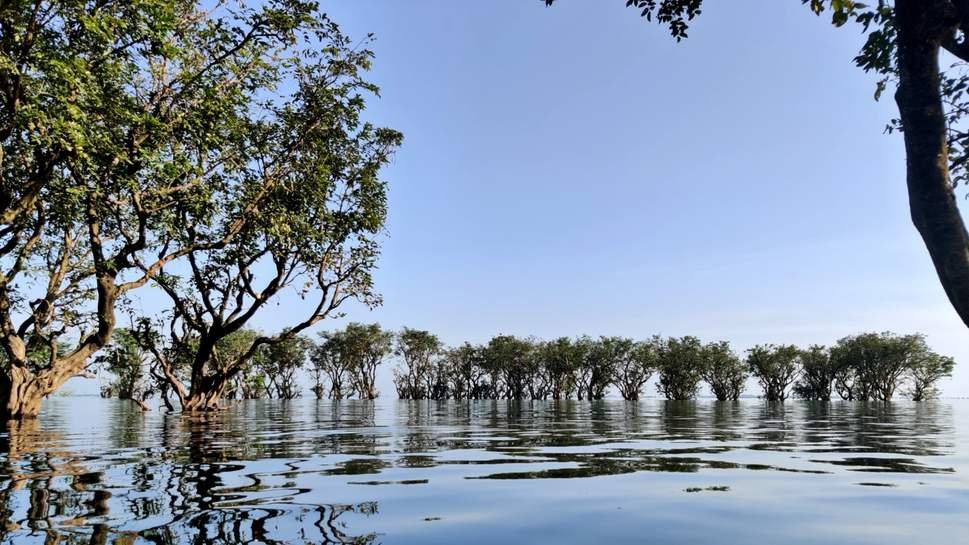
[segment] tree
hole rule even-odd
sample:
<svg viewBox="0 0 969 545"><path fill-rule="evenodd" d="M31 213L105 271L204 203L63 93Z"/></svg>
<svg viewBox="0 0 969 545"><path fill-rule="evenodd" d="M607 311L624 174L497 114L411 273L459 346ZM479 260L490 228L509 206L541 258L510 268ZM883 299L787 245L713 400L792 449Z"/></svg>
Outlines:
<svg viewBox="0 0 969 545"><path fill-rule="evenodd" d="M634 342L630 339L620 339L616 341L617 355L617 362L613 380L624 400L638 400L642 390L654 371L659 347L661 341L657 336L649 341Z"/></svg>
<svg viewBox="0 0 969 545"><path fill-rule="evenodd" d="M748 351L747 362L751 375L757 378L764 392L764 396L767 401L785 401L788 396L788 388L793 384L800 374L800 350L794 345L758 345Z"/></svg>
<svg viewBox="0 0 969 545"><path fill-rule="evenodd" d="M240 370L226 387L225 397L231 399L261 399L268 393L269 383L267 372L269 365L268 361L269 351L265 345L253 354L251 359L243 363ZM245 337L249 337L248 343L253 339L249 336L249 330L242 330L228 337L230 338L242 332ZM187 369L191 362L186 362Z"/></svg>
<svg viewBox="0 0 969 545"><path fill-rule="evenodd" d="M607 337L603 336L593 341L587 338L583 338L578 341L588 343L584 358L579 369L578 398L592 401L602 399L613 380L617 366L624 350L631 349L632 341L617 337Z"/></svg>
<svg viewBox="0 0 969 545"><path fill-rule="evenodd" d="M432 397L435 382L434 359L441 352L442 344L439 338L427 331L405 328L396 336L395 353L402 359L403 367L394 368L394 380L399 399L423 399Z"/></svg>
<svg viewBox="0 0 969 545"><path fill-rule="evenodd" d="M919 363L931 353L922 334L900 335L886 333L865 333L840 339L831 350L832 364L835 368L835 387L843 399L866 401L872 400L890 401L899 387Z"/></svg>
<svg viewBox="0 0 969 545"><path fill-rule="evenodd" d="M297 372L305 366L310 345L310 341L302 336L287 337L278 343L270 344L265 351L265 356L258 361L257 367L265 378L265 389L269 396L276 399L290 400L299 397L300 393L298 387Z"/></svg>
<svg viewBox="0 0 969 545"><path fill-rule="evenodd" d="M115 326L114 306L121 296L146 282L146 278L123 277L135 254L146 246L142 237L127 238L116 222L124 201L155 205L151 197L162 191L178 199L179 189L148 173L170 162L159 154L169 130L196 122L194 92L203 90L216 101L235 86L229 86L221 92L187 76L196 69L176 62L165 76L184 82L181 94L163 94L156 61L192 38L192 8L175 1L136 0L114 3L31 1L8 2L0 12L0 277L0 348L4 354L0 385L0 418L33 418L39 413L41 400L87 367L90 357L109 342ZM218 64L246 62L232 54ZM45 350L45 361L32 356ZM102 213L112 204L111 215Z"/></svg>
<svg viewBox="0 0 969 545"><path fill-rule="evenodd" d="M732 350L728 342L723 341L715 343L708 343L703 347L702 378L708 385L718 401L738 400L745 387L748 374L748 368Z"/></svg>
<svg viewBox="0 0 969 545"><path fill-rule="evenodd" d="M279 17L293 18L287 32L309 36L294 42L264 72L262 81L241 99L237 109L226 113L229 137L216 160L204 203L177 203L166 212L166 228L161 244L189 248L178 267L162 267L151 278L169 300L168 329L177 332L171 342L196 342L188 387L169 375L184 411L216 410L226 388L264 346L287 341L332 314L346 299L355 298L371 306L379 303L370 275L378 254L377 240L386 216L386 185L377 175L400 140L400 133L361 121L365 93L376 93L376 87L362 79L370 64L371 52L356 46L312 7L304 13L280 13ZM257 335L235 360L213 365L219 341L241 329L266 305L288 293L308 301L307 309L278 335ZM186 143L190 154L207 164L210 154L206 141ZM291 83L289 94L272 90L285 83Z"/></svg>
<svg viewBox="0 0 969 545"><path fill-rule="evenodd" d="M533 376L536 369L533 342L510 335L498 335L490 340L484 348L482 355L482 364L492 376L492 397L499 398L522 400L530 397Z"/></svg>
<svg viewBox="0 0 969 545"><path fill-rule="evenodd" d="M354 392L352 382L354 363L343 331L334 332L320 332L321 341L313 346L310 353L311 373L315 382L312 388L318 400L326 396L327 382L329 386L329 398L336 400L352 397Z"/></svg>
<svg viewBox="0 0 969 545"><path fill-rule="evenodd" d="M482 399L487 395L488 385L483 382L484 372L482 365L484 347L470 344L466 342L460 346L446 350L444 354L444 360L449 370L450 383L449 388L451 395L454 399Z"/></svg>
<svg viewBox="0 0 969 545"><path fill-rule="evenodd" d="M0 374L0 416L13 419L36 416L42 399L85 368L89 358L111 340L118 301L150 282L172 298L172 320L201 322L177 325L185 341L198 336L199 360L193 364L191 391L171 385L189 410L213 407L230 377L208 375L204 366L219 338L243 327L247 314L277 293L321 274L312 265L329 264L313 288L373 301L368 276L383 215L383 188L375 174L401 136L360 122L364 94L377 90L359 76L370 65L370 51L352 45L312 2L277 0L215 12L183 0L135 0L128 2L12 2L0 12L0 140L0 343L6 362ZM275 271L277 280L257 287L251 272L255 269ZM49 348L48 362L28 358L42 345ZM350 202L337 204L345 186L353 187ZM59 350L59 338L76 341L65 351ZM306 320L312 322L330 310L328 306ZM196 305L207 306L200 321ZM301 192L287 191L300 183Z"/></svg>
<svg viewBox="0 0 969 545"><path fill-rule="evenodd" d="M376 388L376 369L393 350L393 334L380 328L379 324L367 324L351 323L346 326L342 333L342 357L349 359L350 367L350 379L354 390L361 399L374 400L380 395Z"/></svg>
<svg viewBox="0 0 969 545"><path fill-rule="evenodd" d="M911 218L927 249L948 299L964 323L969 327L969 236L957 204L954 188L969 181L969 135L961 121L969 110L969 74L964 70L969 59L969 3L962 0L878 0L872 4L849 0L800 0L816 14L830 11L833 25L840 27L851 21L860 25L868 38L854 61L858 67L881 76L875 95L878 99L890 84L894 84L899 117L888 126L903 133L906 157L906 177ZM643 17L664 24L678 41L686 37L689 22L701 13L702 0L627 0L626 5L638 9ZM938 69L942 50L954 56L957 62L944 72ZM557 0L542 0L549 6Z"/></svg>
<svg viewBox="0 0 969 545"><path fill-rule="evenodd" d="M657 391L669 400L685 400L692 399L696 396L702 376L704 352L703 346L698 338L690 336L685 336L681 338L669 338L662 342L657 352L657 370L659 374L659 380L657 384Z"/></svg>
<svg viewBox="0 0 969 545"><path fill-rule="evenodd" d="M148 410L147 399L154 393L147 375L147 369L149 364L148 355L142 351L135 338L128 329L119 329L114 332L111 342L101 352L94 361L96 366L112 375L110 382L102 387L102 396L134 401L144 410Z"/></svg>
<svg viewBox="0 0 969 545"><path fill-rule="evenodd" d="M801 399L824 401L830 400L832 392L832 386L836 377L836 367L829 352L824 346L812 345L806 350L802 351L800 356L801 366L801 373L793 388L793 393Z"/></svg>
<svg viewBox="0 0 969 545"><path fill-rule="evenodd" d="M561 337L551 341L542 343L538 348L538 357L549 379L551 396L553 400L567 399L571 398L577 387L577 371L586 358L589 345L581 341L574 341L566 337Z"/></svg>
<svg viewBox="0 0 969 545"><path fill-rule="evenodd" d="M223 371L227 369L237 361L241 361L238 371L233 375L233 379L226 384L222 397L229 399L254 399L262 397L266 388L266 378L262 370L267 354L265 345L247 357L245 355L255 339L262 335L259 331L249 328L238 330L219 339L216 344L210 364L213 370ZM191 337L187 344L187 365L182 365L190 371L199 347L200 337ZM165 364L163 359L158 365Z"/></svg>
<svg viewBox="0 0 969 545"><path fill-rule="evenodd" d="M913 360L909 369L911 385L907 392L913 401L921 401L938 397L939 392L935 385L940 379L951 376L954 369L955 363L953 359L946 356L942 356L928 350L920 352Z"/></svg>

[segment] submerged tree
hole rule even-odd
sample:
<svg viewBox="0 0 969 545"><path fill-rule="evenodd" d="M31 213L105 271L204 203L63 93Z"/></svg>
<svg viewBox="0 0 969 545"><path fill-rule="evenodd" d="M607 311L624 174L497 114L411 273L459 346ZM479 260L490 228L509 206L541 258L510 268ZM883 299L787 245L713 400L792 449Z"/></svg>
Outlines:
<svg viewBox="0 0 969 545"><path fill-rule="evenodd" d="M582 364L586 360L589 344L580 340L574 341L566 337L561 337L552 341L544 342L539 346L537 355L548 377L551 399L558 400L571 398L577 389L577 375Z"/></svg>
<svg viewBox="0 0 969 545"><path fill-rule="evenodd" d="M0 221L0 350L3 354L0 376L0 418L32 418L39 412L41 400L86 368L92 355L108 343L115 327L115 305L124 294L148 281L143 275L125 275L148 244L147 235L154 211L169 201L182 198L191 183L167 151L173 131L183 131L200 120L199 92L218 102L238 86L212 86L213 79L202 77L197 65L178 62L199 32L192 4L173 0L134 0L108 3L85 2L19 1L6 3L0 11ZM213 68L249 68L243 54L210 59ZM164 251L142 259L150 266L171 257ZM165 57L173 61L165 73L157 70ZM142 215L127 214L134 205L141 208ZM177 81L179 93L168 92ZM44 361L34 356L43 350Z"/></svg>
<svg viewBox="0 0 969 545"><path fill-rule="evenodd" d="M907 378L914 377L912 371L917 368L924 362L936 356L926 345L923 334L899 335L887 333L865 333L840 339L831 350L832 363L835 367L835 383L836 389L841 397L848 400L871 401L869 400L890 401L898 389Z"/></svg>
<svg viewBox="0 0 969 545"><path fill-rule="evenodd" d="M531 388L535 367L536 360L532 342L509 335L498 335L490 340L483 350L482 355L482 364L491 377L492 395L496 398L512 399L519 400L531 398Z"/></svg>
<svg viewBox="0 0 969 545"><path fill-rule="evenodd" d="M913 401L921 401L938 397L939 392L936 386L939 380L951 376L955 366L955 362L952 358L940 355L926 349L915 356L911 362L909 371L910 385L906 393L910 396Z"/></svg>
<svg viewBox="0 0 969 545"><path fill-rule="evenodd" d="M812 345L806 350L802 351L800 356L801 366L801 373L793 388L793 393L798 397L803 399L825 401L830 400L837 369L828 349L819 345Z"/></svg>
<svg viewBox="0 0 969 545"><path fill-rule="evenodd" d="M708 343L703 348L702 374L711 391L719 401L738 400L745 387L748 376L748 367L732 350L728 342L724 341L715 343Z"/></svg>
<svg viewBox="0 0 969 545"><path fill-rule="evenodd" d="M832 348L831 357L837 370L836 379L839 394L846 399L864 401L882 399L888 401L904 377L906 366L903 346L891 334L866 333L840 339Z"/></svg>
<svg viewBox="0 0 969 545"><path fill-rule="evenodd" d="M669 400L684 400L693 399L697 394L702 376L704 354L703 345L697 337L685 336L681 338L668 338L660 345L657 356L657 370L659 374L659 380L657 384L657 391Z"/></svg>
<svg viewBox="0 0 969 545"><path fill-rule="evenodd" d="M223 337L217 341L213 357L210 363L214 369L224 370L237 361L241 360L239 370L235 374L232 380L226 384L223 397L229 399L256 399L262 397L266 392L266 377L262 370L267 355L266 346L261 347L247 358L243 358L255 339L262 335L259 331L249 328L244 328L236 331ZM192 362L198 349L198 338L193 338L187 344L185 352L187 356L186 361L182 366L190 371Z"/></svg>
<svg viewBox="0 0 969 545"><path fill-rule="evenodd" d="M483 399L488 394L488 385L483 381L484 373L482 362L484 348L466 342L458 347L445 350L443 359L449 370L449 389L451 397L455 399Z"/></svg>
<svg viewBox="0 0 969 545"><path fill-rule="evenodd" d="M312 389L318 400L327 397L336 400L352 397L354 392L352 379L353 373L354 361L346 342L344 332L320 332L320 342L314 345L310 352L311 373L314 383Z"/></svg>
<svg viewBox="0 0 969 545"><path fill-rule="evenodd" d="M370 65L370 52L355 46L311 6L295 5L306 13L277 12L274 17L285 22L283 58L263 67L261 84L244 95L226 125L231 137L214 160L208 150L189 141L187 151L212 169L204 202L172 206L163 214L168 224L163 244L192 248L179 268L166 267L151 276L171 302L169 330L178 332L170 342L195 343L188 387L169 375L184 411L214 410L231 382L263 347L286 341L328 316L349 297L373 306L380 301L372 290L370 271L375 263L378 248L376 240L386 215L386 187L377 174L401 139L398 133L362 122L363 94L377 90L361 78ZM243 328L256 313L288 292L306 301L304 313L278 335L259 335L232 361L219 357L215 350L220 340ZM293 91L275 100L266 100L263 92L290 80ZM225 242L226 232L234 236Z"/></svg>
<svg viewBox="0 0 969 545"><path fill-rule="evenodd" d="M119 329L114 332L111 342L101 352L95 360L95 364L99 369L110 373L111 377L110 381L102 387L102 396L132 401L140 406L144 410L148 410L147 399L154 393L148 370L150 364L148 356L140 347L134 335L128 329Z"/></svg>
<svg viewBox="0 0 969 545"><path fill-rule="evenodd" d="M303 336L298 335L292 337L288 336L280 342L268 345L264 355L257 363L257 367L265 378L265 391L271 398L287 400L295 399L300 396L297 374L305 365L311 342Z"/></svg>
<svg viewBox="0 0 969 545"><path fill-rule="evenodd" d="M969 181L969 138L962 122L969 109L969 74L965 69L969 60L969 3L962 0L879 0L870 3L851 0L800 0L815 13L830 12L835 27L854 21L867 33L867 40L854 61L862 69L882 76L875 94L877 100L889 84L894 84L899 117L889 125L903 133L906 156L906 177L911 217L927 248L948 299L964 323L969 326L969 237L955 197L954 188ZM679 40L686 37L689 21L700 14L703 0L627 0L626 5L638 9L645 18L667 25L673 37ZM944 50L957 60L946 72L939 71L940 56ZM549 6L557 0L542 0Z"/></svg>
<svg viewBox="0 0 969 545"><path fill-rule="evenodd" d="M757 378L764 392L764 398L768 401L785 401L789 393L788 389L798 378L800 371L800 350L795 345L758 345L748 351L747 362L751 375Z"/></svg>
<svg viewBox="0 0 969 545"><path fill-rule="evenodd" d="M603 336L596 340L584 338L579 341L588 343L584 359L581 364L579 372L578 399L595 400L603 399L614 378L617 366L624 350L631 349L632 341L618 337L607 337Z"/></svg>
<svg viewBox="0 0 969 545"><path fill-rule="evenodd" d="M342 358L349 358L350 370L350 379L354 390L360 398L372 400L377 398L379 394L376 388L376 369L393 350L393 333L382 330L378 324L368 324L350 323L341 333L342 338L341 342Z"/></svg>
<svg viewBox="0 0 969 545"><path fill-rule="evenodd" d="M376 250L373 238L383 223L384 190L375 175L400 135L361 123L362 94L377 90L359 77L369 66L370 52L350 44L312 2L271 1L213 13L193 2L178 0L136 0L129 2L14 2L0 10L0 54L0 139L0 343L7 363L0 374L0 409L7 418L35 417L41 400L84 369L90 357L111 340L118 300L148 283L162 289L172 300L172 317L183 341L199 340L189 388L172 384L187 410L212 408L231 377L210 374L207 363L219 338L241 328L253 311L290 285L332 296L303 322L320 320L343 295L372 300L367 273ZM28 358L39 346L49 346L49 359L41 364ZM77 339L66 351L59 350L59 339ZM261 286L252 271L271 271Z"/></svg>
<svg viewBox="0 0 969 545"><path fill-rule="evenodd" d="M439 354L443 346L439 338L427 331L404 328L396 337L395 354L401 358L403 365L394 369L394 381L399 399L419 399L434 398L434 389L440 389L435 371L435 359Z"/></svg>
<svg viewBox="0 0 969 545"><path fill-rule="evenodd" d="M630 339L621 339L616 342L617 361L613 381L624 400L638 400L641 394L642 389L648 381L655 369L658 351L661 341L657 336L649 341L635 342Z"/></svg>

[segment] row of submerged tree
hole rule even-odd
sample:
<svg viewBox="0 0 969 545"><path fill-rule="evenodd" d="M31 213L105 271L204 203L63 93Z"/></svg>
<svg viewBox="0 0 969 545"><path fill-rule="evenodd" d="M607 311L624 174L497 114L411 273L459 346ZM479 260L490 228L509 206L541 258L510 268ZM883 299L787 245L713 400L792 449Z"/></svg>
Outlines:
<svg viewBox="0 0 969 545"><path fill-rule="evenodd" d="M395 333L382 329L379 325L351 323L342 330L322 332L316 340L297 335L255 351L224 386L223 399L300 398L307 378L316 399L377 398L377 368L394 362L393 381L399 399L466 400L493 399L525 400L604 399L612 389L625 400L638 400L654 375L657 392L668 400L695 399L704 383L718 400L738 400L752 379L761 387L761 397L769 401L783 401L792 396L812 400L829 400L835 395L845 400L889 401L899 393L918 401L938 396L937 382L953 373L954 359L932 352L921 334L865 333L840 339L832 346L757 345L740 357L726 341L703 343L697 337L662 338L658 336L642 341L619 337L564 337L548 341L504 335L495 336L487 344L446 347L437 336L427 331L407 328ZM174 373L177 380L186 380L192 369L190 353L180 360L177 354L161 355L146 346L137 332L122 329L96 362L113 377L103 386L103 395L132 399L141 403L157 393L170 409L171 378L165 374ZM248 329L226 337L215 351L234 362L259 333Z"/></svg>

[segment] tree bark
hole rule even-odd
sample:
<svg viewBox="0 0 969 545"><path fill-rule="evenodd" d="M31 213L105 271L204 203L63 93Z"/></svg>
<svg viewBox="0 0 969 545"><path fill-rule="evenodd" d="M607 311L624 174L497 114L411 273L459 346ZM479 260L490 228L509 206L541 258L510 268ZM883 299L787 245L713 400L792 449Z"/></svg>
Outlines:
<svg viewBox="0 0 969 545"><path fill-rule="evenodd" d="M65 358L57 359L51 367L35 374L29 368L25 359L9 365L7 369L0 373L0 418L7 420L30 419L38 416L43 399L52 394L71 378L83 371L88 357L93 350L77 350Z"/></svg>
<svg viewBox="0 0 969 545"><path fill-rule="evenodd" d="M898 32L897 41L899 83L895 98L899 110L906 152L906 173L911 217L925 244L948 299L964 323L969 327L969 237L957 204L949 173L949 159L946 122L940 86L939 57L942 39L954 30L947 25L941 2L920 0L896 0L895 17Z"/></svg>
<svg viewBox="0 0 969 545"><path fill-rule="evenodd" d="M223 373L218 373L213 375L207 375L201 374L199 379L191 385L191 389L187 396L181 399L182 405L182 411L191 413L219 411L220 407L220 403L226 386L231 377Z"/></svg>
<svg viewBox="0 0 969 545"><path fill-rule="evenodd" d="M6 420L17 420L34 418L39 414L42 400L47 394L37 377L26 368L18 365L11 365L9 369L0 375L0 415Z"/></svg>

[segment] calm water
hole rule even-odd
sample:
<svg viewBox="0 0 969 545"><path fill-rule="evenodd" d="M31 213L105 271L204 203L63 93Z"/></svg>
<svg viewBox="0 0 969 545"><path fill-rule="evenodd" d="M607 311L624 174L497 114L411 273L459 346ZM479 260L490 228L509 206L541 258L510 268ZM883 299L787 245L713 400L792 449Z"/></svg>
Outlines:
<svg viewBox="0 0 969 545"><path fill-rule="evenodd" d="M124 402L63 398L49 401L39 421L9 428L0 438L0 543L466 543L632 543L897 544L969 543L969 401L883 405L790 403L776 407L753 401L734 403L600 402L524 403L322 402L251 402L205 420L155 412L144 415Z"/></svg>

